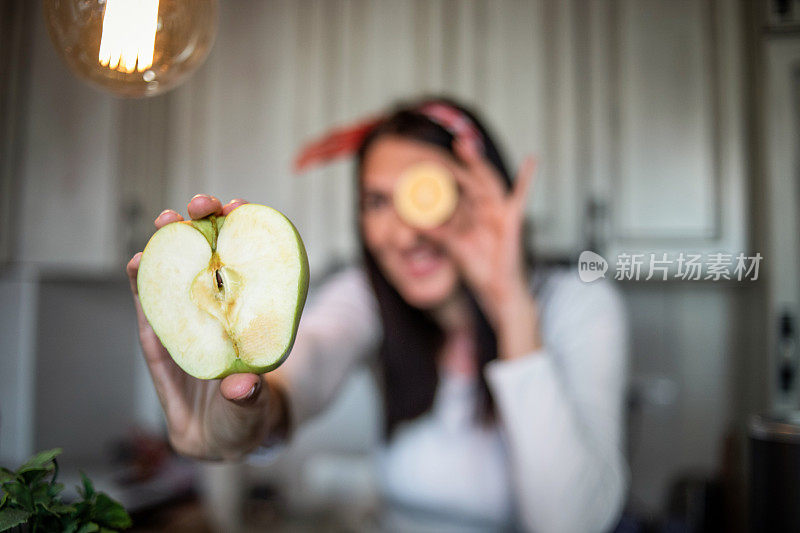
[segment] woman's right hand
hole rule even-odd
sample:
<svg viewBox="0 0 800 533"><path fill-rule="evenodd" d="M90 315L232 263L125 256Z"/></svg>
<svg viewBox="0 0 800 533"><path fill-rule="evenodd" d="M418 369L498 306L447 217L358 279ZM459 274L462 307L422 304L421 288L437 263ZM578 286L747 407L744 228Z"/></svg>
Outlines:
<svg viewBox="0 0 800 533"><path fill-rule="evenodd" d="M181 454L203 459L226 459L240 457L260 445L274 421L280 400L267 384L265 377L254 374L233 374L221 380L200 380L185 373L173 360L156 335L143 313L138 296L137 277L141 251L128 262L127 269L138 319L139 336L144 356L165 414L171 445ZM214 214L226 215L247 201L235 199L223 206L217 198L206 195L195 195L188 205L188 215L195 220ZM155 220L156 229L185 219L175 211L166 209Z"/></svg>

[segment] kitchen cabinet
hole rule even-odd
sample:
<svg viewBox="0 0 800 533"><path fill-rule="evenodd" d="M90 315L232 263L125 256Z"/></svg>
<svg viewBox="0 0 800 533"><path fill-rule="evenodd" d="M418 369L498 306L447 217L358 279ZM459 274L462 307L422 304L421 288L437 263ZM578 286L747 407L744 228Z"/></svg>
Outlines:
<svg viewBox="0 0 800 533"><path fill-rule="evenodd" d="M768 347L768 366L770 407L781 410L797 409L800 404L800 389L795 378L790 390L782 392L778 380L780 363L778 359L781 316L786 314L794 325L789 333L790 341L797 341L797 318L800 311L800 281L797 274L800 267L800 239L797 232L800 227L800 171L798 158L797 141L800 135L800 37L795 26L794 32L772 31L765 37L763 63L764 75L762 98L759 103L763 120L760 140L763 153L763 168L766 202L770 209L765 209L764 218L769 232L765 244L770 261L766 266L768 275L768 298L770 333Z"/></svg>
<svg viewBox="0 0 800 533"><path fill-rule="evenodd" d="M588 235L610 258L623 250L663 252L748 252L746 239L747 209L744 198L746 162L744 108L744 55L739 2L724 0L694 1L620 0L612 2L590 2L586 31L579 31L587 54L585 108L581 138L587 149L584 163L590 215L585 221Z"/></svg>
<svg viewBox="0 0 800 533"><path fill-rule="evenodd" d="M625 0L583 2L550 0L534 2L443 1L435 2L277 2L221 6L220 35L206 67L172 96L171 203L183 202L190 192L206 190L224 197L243 196L275 205L296 222L307 241L313 269L355 255L352 166L341 162L294 178L290 173L291 158L303 141L332 127L381 110L392 101L422 93L446 92L477 106L502 141L515 167L528 152L538 156L539 172L530 203L536 249L543 256L575 259L580 251L590 247L610 256L626 248L646 251L747 252L742 57L738 2L731 0Z"/></svg>
<svg viewBox="0 0 800 533"><path fill-rule="evenodd" d="M573 259L586 247L611 256L621 250L747 252L742 57L738 2L731 0L653 0L494 2L484 0L417 2L287 1L221 5L218 39L206 65L180 89L155 99L124 101L105 95L74 79L53 52L37 7L24 20L34 28L30 46L21 159L15 182L19 198L18 249L13 260L79 270L107 270L119 267L151 234L150 220L166 205L182 208L194 192L210 192L225 200L240 196L276 206L294 219L306 239L315 271L356 255L353 167L345 161L295 177L290 172L292 157L304 141L330 127L379 111L393 101L423 93L445 92L475 105L493 127L515 168L528 152L539 158L538 178L528 205L539 255Z"/></svg>

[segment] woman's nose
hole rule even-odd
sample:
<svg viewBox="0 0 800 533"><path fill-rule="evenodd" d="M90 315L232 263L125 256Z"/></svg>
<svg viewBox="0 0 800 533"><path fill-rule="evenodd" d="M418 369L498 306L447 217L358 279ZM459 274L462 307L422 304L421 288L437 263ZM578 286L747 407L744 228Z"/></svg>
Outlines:
<svg viewBox="0 0 800 533"><path fill-rule="evenodd" d="M420 239L420 234L417 229L407 223L394 211L392 229L392 241L395 246L401 248L406 248L416 243Z"/></svg>

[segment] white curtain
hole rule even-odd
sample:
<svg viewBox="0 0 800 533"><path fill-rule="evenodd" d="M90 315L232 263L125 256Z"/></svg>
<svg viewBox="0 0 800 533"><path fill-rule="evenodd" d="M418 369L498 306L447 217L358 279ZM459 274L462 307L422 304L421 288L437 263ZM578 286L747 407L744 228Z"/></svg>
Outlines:
<svg viewBox="0 0 800 533"><path fill-rule="evenodd" d="M516 167L527 152L539 155L541 166L532 208L552 230L542 232L554 249L568 247L575 239L577 223L571 216L559 216L559 206L575 205L574 157L553 157L572 153L576 125L570 114L575 112L575 69L572 60L575 4L570 1L398 0L283 0L258 2L227 0L221 3L219 35L207 64L192 80L171 95L172 161L169 202L181 206L195 192L211 192L225 201L240 196L281 209L296 223L309 248L312 271L351 257L356 250L351 162L341 162L294 178L290 173L291 159L303 141L335 126L379 112L397 100L429 93L446 93L476 107L505 146L511 167Z"/></svg>

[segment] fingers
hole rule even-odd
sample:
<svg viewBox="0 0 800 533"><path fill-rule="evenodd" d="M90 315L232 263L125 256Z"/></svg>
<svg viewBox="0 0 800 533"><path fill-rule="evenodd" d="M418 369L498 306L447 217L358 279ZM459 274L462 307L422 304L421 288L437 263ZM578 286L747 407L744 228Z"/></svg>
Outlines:
<svg viewBox="0 0 800 533"><path fill-rule="evenodd" d="M214 196L203 194L198 194L193 197L186 208L191 219L200 219L212 214L216 214L227 215L234 209L249 202L242 199L235 199L231 201L223 207L218 199ZM154 221L157 230L170 223L183 221L184 219L179 213L171 209L165 209Z"/></svg>
<svg viewBox="0 0 800 533"><path fill-rule="evenodd" d="M129 278L130 287L132 292L135 296L138 296L137 276L142 252L138 252L131 259L126 266L126 272Z"/></svg>
<svg viewBox="0 0 800 533"><path fill-rule="evenodd" d="M262 381L261 377L255 374L243 373L241 374L233 374L224 378L220 384L220 392L224 398L239 405L249 405L257 401L262 392Z"/></svg>
<svg viewBox="0 0 800 533"><path fill-rule="evenodd" d="M519 212L524 212L527 201L528 194L532 184L536 168L536 161L532 156L528 156L524 161L518 173L515 183L514 189L512 193L512 203Z"/></svg>
<svg viewBox="0 0 800 533"><path fill-rule="evenodd" d="M236 208L242 205L249 203L247 200L241 199L233 199L227 204L222 208L222 215L226 216L232 211Z"/></svg>
<svg viewBox="0 0 800 533"><path fill-rule="evenodd" d="M161 212L155 220L154 223L157 229L159 229L164 226L170 223L184 221L183 217L175 211L170 209L166 209Z"/></svg>
<svg viewBox="0 0 800 533"><path fill-rule="evenodd" d="M454 144L456 153L466 166L467 173L456 173L456 178L468 194L470 194L477 199L485 199L489 197L495 199L501 199L505 197L505 191L497 172L480 151L474 143L459 139Z"/></svg>
<svg viewBox="0 0 800 533"><path fill-rule="evenodd" d="M188 205L187 209L189 216L193 219L200 219L212 214L222 214L222 204L216 197L204 194L196 194L191 200Z"/></svg>
<svg viewBox="0 0 800 533"><path fill-rule="evenodd" d="M477 146L474 142L470 142L464 139L459 138L454 141L454 147L457 154L468 166L479 166L484 160L483 154L479 151Z"/></svg>

